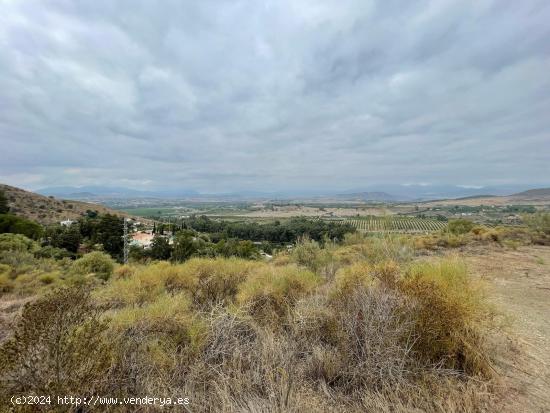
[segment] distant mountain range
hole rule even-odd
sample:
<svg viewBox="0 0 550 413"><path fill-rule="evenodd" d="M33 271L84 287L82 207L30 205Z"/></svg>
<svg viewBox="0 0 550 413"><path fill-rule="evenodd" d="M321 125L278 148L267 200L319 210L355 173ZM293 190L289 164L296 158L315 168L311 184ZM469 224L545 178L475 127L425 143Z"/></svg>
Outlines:
<svg viewBox="0 0 550 413"><path fill-rule="evenodd" d="M113 198L145 198L149 197L158 198L175 198L198 195L198 192L191 190L164 190L150 191L138 190L122 187L90 186L75 187L69 186L62 186L58 187L48 187L35 191L41 195L61 197L67 199L90 199L106 197Z"/></svg>
<svg viewBox="0 0 550 413"><path fill-rule="evenodd" d="M347 191L323 190L261 192L262 191L244 191L221 194L208 194L186 189L164 190L139 190L122 187L94 186L85 186L79 187L69 186L49 187L35 191L41 195L70 199L92 201L100 201L107 198L151 198L209 200L242 200L268 200L272 199L285 200L313 200L317 199L356 202L382 202L423 201L441 199L454 199L485 198L495 196L545 196L547 189L531 189L521 192L526 187L510 186L474 186L413 184L407 185L377 185L368 186L368 189L352 189Z"/></svg>
<svg viewBox="0 0 550 413"><path fill-rule="evenodd" d="M376 191L374 192L362 192L346 194L340 194L336 195L336 198L344 200L353 200L365 202L373 201L374 202L391 202L402 201L406 200L405 197L400 197L389 194L385 192Z"/></svg>

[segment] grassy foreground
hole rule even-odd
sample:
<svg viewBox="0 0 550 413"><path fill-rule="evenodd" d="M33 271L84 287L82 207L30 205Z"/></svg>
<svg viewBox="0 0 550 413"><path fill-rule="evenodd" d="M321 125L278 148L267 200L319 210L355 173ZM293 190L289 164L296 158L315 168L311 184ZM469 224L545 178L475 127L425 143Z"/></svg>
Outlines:
<svg viewBox="0 0 550 413"><path fill-rule="evenodd" d="M75 262L39 273L46 260L30 263L12 282L12 294L35 290L39 297L26 305L9 338L3 341L0 351L1 405L17 394L140 396L190 397L189 411L235 412L354 411L482 411L490 404L492 381L490 354L494 351L486 340L491 328L491 314L483 300L482 288L470 278L460 258L415 259L415 241L409 238L365 238L355 233L342 244L321 246L305 239L290 253L280 254L270 262L224 259L195 258L178 265L162 262L145 265L115 266L98 252Z"/></svg>

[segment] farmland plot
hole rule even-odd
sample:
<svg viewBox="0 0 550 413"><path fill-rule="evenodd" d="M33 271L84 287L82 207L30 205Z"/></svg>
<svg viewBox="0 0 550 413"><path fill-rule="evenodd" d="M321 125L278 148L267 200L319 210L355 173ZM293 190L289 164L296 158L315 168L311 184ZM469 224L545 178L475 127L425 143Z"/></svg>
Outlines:
<svg viewBox="0 0 550 413"><path fill-rule="evenodd" d="M445 228L447 224L446 222L430 219L406 217L386 217L368 216L368 217L353 219L343 220L342 223L348 223L354 226L359 232L384 232L407 233L424 233L437 231Z"/></svg>

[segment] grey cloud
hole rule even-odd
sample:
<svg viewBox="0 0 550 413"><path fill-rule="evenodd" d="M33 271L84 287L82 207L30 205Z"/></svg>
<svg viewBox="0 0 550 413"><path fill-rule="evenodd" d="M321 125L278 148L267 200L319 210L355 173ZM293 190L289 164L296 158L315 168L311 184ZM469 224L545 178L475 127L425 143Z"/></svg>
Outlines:
<svg viewBox="0 0 550 413"><path fill-rule="evenodd" d="M549 34L550 7L546 1L502 2L423 1L409 2L349 0L345 1L155 1L0 1L0 142L5 149L0 164L0 181L32 188L54 185L132 185L137 188L194 188L202 191L267 190L356 187L377 183L440 182L460 184L533 183L549 175L550 132L550 57Z"/></svg>

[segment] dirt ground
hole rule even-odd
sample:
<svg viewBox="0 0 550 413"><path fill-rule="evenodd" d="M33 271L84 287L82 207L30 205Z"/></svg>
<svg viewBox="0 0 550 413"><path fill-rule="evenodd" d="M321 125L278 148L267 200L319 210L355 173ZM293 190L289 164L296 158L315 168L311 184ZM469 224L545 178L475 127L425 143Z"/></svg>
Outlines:
<svg viewBox="0 0 550 413"><path fill-rule="evenodd" d="M535 412L550 412L550 247L530 246L515 250L501 248L467 251L465 253L470 272L486 281L488 298L495 306L498 312L503 314L505 334L500 337L507 350L496 360L495 367L502 381L504 391L496 410L500 413Z"/></svg>

